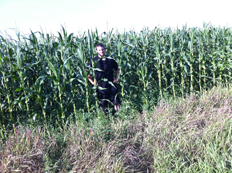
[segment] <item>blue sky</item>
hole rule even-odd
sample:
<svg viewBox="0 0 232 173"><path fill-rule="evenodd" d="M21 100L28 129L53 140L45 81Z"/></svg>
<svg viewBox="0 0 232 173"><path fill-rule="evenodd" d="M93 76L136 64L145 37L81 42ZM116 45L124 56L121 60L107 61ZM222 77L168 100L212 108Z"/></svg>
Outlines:
<svg viewBox="0 0 232 173"><path fill-rule="evenodd" d="M157 26L164 27L177 27L181 28L186 22L189 27L202 27L204 22L208 23L210 22L215 26L232 26L231 13L229 0L221 0L219 1L213 0L134 0L0 0L0 31L12 32L10 28L16 28L26 35L30 30L35 31L41 31L40 27L46 32L54 34L61 29L60 25L63 25L69 33L73 32L75 34L92 29L97 28L101 32L108 30L106 29L116 28L120 31L133 29L138 31L145 27L152 29Z"/></svg>

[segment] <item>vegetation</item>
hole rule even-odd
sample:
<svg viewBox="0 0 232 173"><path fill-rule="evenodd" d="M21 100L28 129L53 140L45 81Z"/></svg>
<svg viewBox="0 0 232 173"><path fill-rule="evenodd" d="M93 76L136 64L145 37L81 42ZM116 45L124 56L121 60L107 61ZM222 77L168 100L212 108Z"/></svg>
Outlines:
<svg viewBox="0 0 232 173"><path fill-rule="evenodd" d="M131 31L120 33L116 31L105 32L101 34L97 31L89 31L80 35L68 34L63 27L58 36L46 34L42 32L33 32L29 35L21 35L16 32L17 40L11 39L0 36L0 134L1 140L0 157L1 163L0 172L20 171L25 172L66 172L70 171L83 172L168 172L225 172L231 170L231 122L230 118L231 110L231 64L232 48L231 44L232 32L231 28L222 28L204 24L203 30L199 28L165 29L156 28L153 30L145 29L138 33ZM105 118L99 108L96 96L96 87L91 86L87 78L90 72L94 77L94 66L86 72L86 65L95 55L95 45L100 42L106 45L106 54L118 61L120 69L119 83L117 85L122 103L122 108L116 116L109 107L109 118ZM221 84L225 89L220 88Z"/></svg>
<svg viewBox="0 0 232 173"><path fill-rule="evenodd" d="M88 126L85 122L67 123L64 128L53 128L50 124L46 124L42 127L38 125L34 126L28 125L27 127L19 126L9 133L8 138L0 141L0 172L12 172L16 171L27 172L136 172L231 172L232 160L232 152L231 148L232 144L231 128L232 102L232 89L223 89L219 87L203 93L199 96L194 95L190 95L185 98L172 101L161 101L159 105L155 106L152 110L139 113L130 108L130 112L125 113L125 107L121 113L121 116L130 116L134 119L123 120L121 117L107 119L100 117L96 117Z"/></svg>
<svg viewBox="0 0 232 173"><path fill-rule="evenodd" d="M123 104L133 105L140 112L144 109L151 107L164 97L184 97L186 93L199 92L217 86L218 82L228 85L231 81L231 62L232 48L231 44L232 32L231 28L217 28L205 25L203 29L182 27L184 28L175 30L168 28L162 30L158 28L151 30L145 29L139 33L131 31L121 34L113 31L99 35L98 31L85 33L81 36L76 36L72 33L68 35L66 30L62 27L62 32L58 32L58 37L40 32L33 32L28 36L24 36L17 32L17 40L8 40L0 35L0 58L1 94L0 98L1 115L0 126L3 128L10 123L22 122L26 120L30 123L38 121L54 123L56 122L63 123L71 116L77 120L83 117L78 116L80 112L88 112L90 117L90 112L96 112L97 101L95 98L95 88L88 84L86 66L90 59L95 56L95 45L100 42L106 44L106 53L110 56L115 58L118 63L120 68L119 86L121 100L123 100ZM92 73L94 68L89 71Z"/></svg>

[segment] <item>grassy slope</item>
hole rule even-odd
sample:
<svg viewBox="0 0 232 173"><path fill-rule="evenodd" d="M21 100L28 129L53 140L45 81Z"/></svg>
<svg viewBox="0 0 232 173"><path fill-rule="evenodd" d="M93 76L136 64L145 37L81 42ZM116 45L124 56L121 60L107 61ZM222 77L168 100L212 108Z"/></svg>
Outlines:
<svg viewBox="0 0 232 173"><path fill-rule="evenodd" d="M232 104L232 89L219 88L215 88L208 92L205 92L199 96L190 95L185 99L181 99L173 101L163 101L151 111L143 111L143 113L131 113L134 118L133 120L123 120L120 118L107 120L101 117L96 118L92 123L87 126L83 123L73 123L69 124L63 129L54 129L47 125L43 128L37 127L17 127L7 140L2 140L0 148L0 172L9 172L19 170L23 172L65 172L71 171L82 172L187 172L230 172L232 163L231 145L232 146L231 128ZM122 109L120 117L125 116Z"/></svg>

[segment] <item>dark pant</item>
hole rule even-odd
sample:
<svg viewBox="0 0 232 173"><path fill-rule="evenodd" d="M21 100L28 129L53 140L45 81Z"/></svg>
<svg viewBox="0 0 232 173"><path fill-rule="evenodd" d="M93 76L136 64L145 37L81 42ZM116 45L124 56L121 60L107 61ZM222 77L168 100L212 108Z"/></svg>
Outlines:
<svg viewBox="0 0 232 173"><path fill-rule="evenodd" d="M119 104L120 102L117 89L115 86L113 86L107 82L101 82L100 86L105 89L97 89L97 97L100 102L100 106L107 106L109 102L109 101L114 104Z"/></svg>

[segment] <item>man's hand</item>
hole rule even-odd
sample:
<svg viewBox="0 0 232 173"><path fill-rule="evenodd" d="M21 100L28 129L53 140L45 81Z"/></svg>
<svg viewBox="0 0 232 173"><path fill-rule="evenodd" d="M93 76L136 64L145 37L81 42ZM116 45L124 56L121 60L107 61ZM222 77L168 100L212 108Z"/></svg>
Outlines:
<svg viewBox="0 0 232 173"><path fill-rule="evenodd" d="M97 87L98 89L99 86L97 82L95 82L92 80L91 82L93 86Z"/></svg>
<svg viewBox="0 0 232 173"><path fill-rule="evenodd" d="M118 81L118 79L116 77L113 81L113 83L117 83Z"/></svg>

